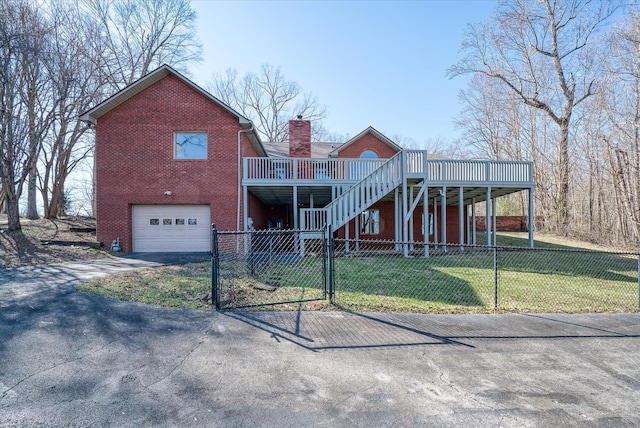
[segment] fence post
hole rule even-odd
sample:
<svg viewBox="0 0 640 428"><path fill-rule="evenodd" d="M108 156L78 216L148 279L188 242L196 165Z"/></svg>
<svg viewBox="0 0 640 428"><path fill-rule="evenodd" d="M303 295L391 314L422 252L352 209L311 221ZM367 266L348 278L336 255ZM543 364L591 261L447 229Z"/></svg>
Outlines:
<svg viewBox="0 0 640 428"><path fill-rule="evenodd" d="M215 305L216 310L220 309L219 294L219 276L218 243L218 235L216 225L212 224L211 228L212 232L211 237L211 279L212 287L211 292L212 300L212 304Z"/></svg>
<svg viewBox="0 0 640 428"><path fill-rule="evenodd" d="M327 225L327 246L328 258L329 290L329 298L330 304L334 304L335 283L334 268L334 246L335 242L333 236L332 229L331 225Z"/></svg>
<svg viewBox="0 0 640 428"><path fill-rule="evenodd" d="M327 229L326 224L322 232L322 245L321 249L322 253L322 270L323 292L323 299L327 299L328 286L327 281L328 283L328 277L327 272L328 266L327 259L328 255L327 242Z"/></svg>
<svg viewBox="0 0 640 428"><path fill-rule="evenodd" d="M493 246L493 260L494 282L494 309L498 309L498 266L497 247Z"/></svg>

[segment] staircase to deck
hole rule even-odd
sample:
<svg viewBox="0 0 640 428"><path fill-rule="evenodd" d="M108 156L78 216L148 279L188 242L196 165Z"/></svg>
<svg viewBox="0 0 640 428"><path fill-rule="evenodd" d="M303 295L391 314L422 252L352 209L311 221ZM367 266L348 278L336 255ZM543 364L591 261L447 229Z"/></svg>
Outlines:
<svg viewBox="0 0 640 428"><path fill-rule="evenodd" d="M402 152L400 152L351 187L322 209L326 212L326 223L336 230L343 226L391 192L402 183Z"/></svg>

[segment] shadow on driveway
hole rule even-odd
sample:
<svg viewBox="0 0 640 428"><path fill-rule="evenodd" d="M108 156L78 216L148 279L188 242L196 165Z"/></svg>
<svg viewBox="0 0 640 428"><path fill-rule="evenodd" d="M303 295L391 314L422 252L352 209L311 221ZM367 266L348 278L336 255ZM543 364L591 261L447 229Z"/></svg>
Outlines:
<svg viewBox="0 0 640 428"><path fill-rule="evenodd" d="M569 340L585 343L590 340L639 339L640 335L636 330L638 317L632 314L602 315L505 314L500 316L482 315L442 315L340 312L241 312L223 311L222 315L235 319L267 333L276 341L286 341L312 351L424 346L429 345L453 345L476 349L481 343L494 342Z"/></svg>

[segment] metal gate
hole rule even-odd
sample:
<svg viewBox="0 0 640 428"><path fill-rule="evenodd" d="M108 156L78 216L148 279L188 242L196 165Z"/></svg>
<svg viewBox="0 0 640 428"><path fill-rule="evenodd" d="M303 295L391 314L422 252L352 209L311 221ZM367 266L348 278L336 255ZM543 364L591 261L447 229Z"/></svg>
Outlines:
<svg viewBox="0 0 640 428"><path fill-rule="evenodd" d="M212 229L212 299L217 309L232 309L247 308L281 304L325 300L332 295L330 276L331 268L328 255L330 250L323 231L272 230L260 231L218 231L213 224Z"/></svg>

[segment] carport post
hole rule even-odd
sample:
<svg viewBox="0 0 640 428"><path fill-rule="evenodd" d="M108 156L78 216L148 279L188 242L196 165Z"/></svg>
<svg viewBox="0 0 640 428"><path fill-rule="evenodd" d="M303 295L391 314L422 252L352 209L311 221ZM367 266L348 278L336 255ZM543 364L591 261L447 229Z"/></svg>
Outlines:
<svg viewBox="0 0 640 428"><path fill-rule="evenodd" d="M212 304L215 305L216 310L220 309L219 296L219 292L218 276L219 271L218 258L218 237L216 225L212 223L211 230L212 228L211 243L211 279L212 287L211 292L212 300Z"/></svg>

